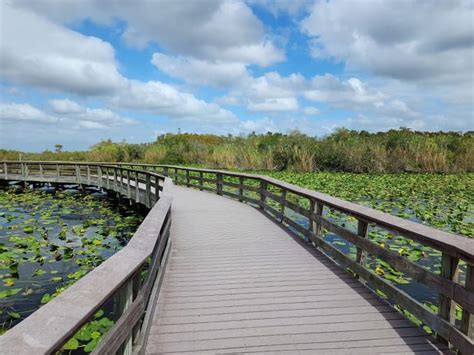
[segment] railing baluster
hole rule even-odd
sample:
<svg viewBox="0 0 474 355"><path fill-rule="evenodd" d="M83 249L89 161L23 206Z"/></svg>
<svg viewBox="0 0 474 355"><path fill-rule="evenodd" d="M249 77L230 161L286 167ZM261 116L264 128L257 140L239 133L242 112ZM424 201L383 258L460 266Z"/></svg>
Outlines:
<svg viewBox="0 0 474 355"><path fill-rule="evenodd" d="M217 173L216 176L216 191L218 195L222 195L223 189L222 183L223 179L222 173Z"/></svg>
<svg viewBox="0 0 474 355"><path fill-rule="evenodd" d="M260 187L259 191L260 195L260 209L265 210L265 206L267 195L266 197L267 187L267 182L263 180L260 180Z"/></svg>
<svg viewBox="0 0 474 355"><path fill-rule="evenodd" d="M244 179L241 175L239 178L239 196L242 197L244 194L244 189L243 187L244 183ZM243 202L243 199L242 198L239 198L239 202Z"/></svg>
<svg viewBox="0 0 474 355"><path fill-rule="evenodd" d="M460 325L460 330L465 334L471 339L474 339L474 315L467 311L468 310L463 309L461 322ZM466 264L466 274L465 287L467 291L474 293L474 265Z"/></svg>
<svg viewBox="0 0 474 355"><path fill-rule="evenodd" d="M148 208L152 208L151 183L150 175L147 173L145 173L146 187L146 191L145 196L146 194L146 205Z"/></svg>
<svg viewBox="0 0 474 355"><path fill-rule="evenodd" d="M443 277L456 282L458 275L458 267L459 259L443 253L441 259L441 270L440 275ZM452 299L444 295L439 295L439 309L438 313L440 317L448 321L449 323L454 324L455 318L456 306ZM440 341L447 343L446 339L445 339L438 334L437 337Z"/></svg>
<svg viewBox="0 0 474 355"><path fill-rule="evenodd" d="M127 198L129 199L131 198L131 194L130 177L130 170L127 169L126 173L127 183Z"/></svg>
<svg viewBox="0 0 474 355"><path fill-rule="evenodd" d="M321 223L311 218L311 223L312 227L311 228L315 238L322 238L323 234L323 228ZM317 216L322 218L324 206L322 203L312 200L311 201L311 211ZM316 246L315 241L311 241L313 242L313 246Z"/></svg>

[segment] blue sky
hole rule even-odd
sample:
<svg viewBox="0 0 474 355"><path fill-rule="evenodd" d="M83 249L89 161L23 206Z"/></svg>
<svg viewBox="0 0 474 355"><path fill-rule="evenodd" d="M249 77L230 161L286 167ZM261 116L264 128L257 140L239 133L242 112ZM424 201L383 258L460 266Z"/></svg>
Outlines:
<svg viewBox="0 0 474 355"><path fill-rule="evenodd" d="M474 6L471 1L455 0L447 2L360 0L353 1L267 0L130 1L122 0L4 0L0 5L0 148L42 151L61 143L67 150L86 149L103 138L137 143L153 141L161 133L179 131L238 135L253 132L287 132L296 129L313 136L325 136L340 126L359 130L380 131L401 127L430 131L445 130L464 131L473 130L474 113Z"/></svg>

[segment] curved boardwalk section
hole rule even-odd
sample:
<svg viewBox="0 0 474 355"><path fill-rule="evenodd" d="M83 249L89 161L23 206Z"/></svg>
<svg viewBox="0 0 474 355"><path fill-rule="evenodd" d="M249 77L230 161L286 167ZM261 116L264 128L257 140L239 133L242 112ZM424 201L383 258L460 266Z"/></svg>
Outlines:
<svg viewBox="0 0 474 355"><path fill-rule="evenodd" d="M257 210L246 205L213 194L174 186L172 192L174 199L172 210L174 220L171 232L173 247L149 334L146 352L150 354L175 353L309 353L409 353L414 352L439 353L443 347L411 323L367 288L315 249L295 239Z"/></svg>

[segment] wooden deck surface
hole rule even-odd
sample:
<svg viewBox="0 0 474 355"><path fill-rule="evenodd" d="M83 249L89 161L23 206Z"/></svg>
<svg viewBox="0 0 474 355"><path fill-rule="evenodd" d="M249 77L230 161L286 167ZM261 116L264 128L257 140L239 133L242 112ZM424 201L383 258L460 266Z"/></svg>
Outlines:
<svg viewBox="0 0 474 355"><path fill-rule="evenodd" d="M348 354L401 353L440 353L439 343L435 346L432 339L356 280L317 251L297 241L254 208L216 195L180 187L173 187L173 223L172 228L173 248L150 331L147 348L147 354L177 353L204 354L243 353L293 354L340 353Z"/></svg>

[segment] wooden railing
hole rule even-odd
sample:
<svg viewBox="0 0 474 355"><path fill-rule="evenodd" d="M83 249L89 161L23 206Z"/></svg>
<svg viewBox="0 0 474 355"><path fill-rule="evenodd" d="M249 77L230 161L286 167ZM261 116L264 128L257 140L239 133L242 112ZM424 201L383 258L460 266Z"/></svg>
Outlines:
<svg viewBox="0 0 474 355"><path fill-rule="evenodd" d="M290 232L303 237L340 264L349 269L373 288L384 293L391 302L400 306L412 314L435 332L440 340L448 342L464 354L474 354L474 240L442 231L320 193L296 186L270 177L232 172L174 166L127 163L119 166L128 166L158 172L173 179L176 184L208 191L253 205L274 221L282 225ZM415 241L441 253L441 265L439 273L433 272L403 256L398 253L371 241L368 237L369 230L378 228ZM366 261L369 254L386 262L396 269L414 280L427 286L439 294L439 310L436 314L395 285L375 273L366 266ZM358 249L355 258L350 257L322 237L324 229L346 240ZM329 210L336 211L345 216L350 216L358 222L352 230L328 218L324 213ZM461 284L458 278L460 261L465 262L465 282ZM455 316L456 303L462 307L462 319L456 323ZM303 219L308 223L299 223Z"/></svg>
<svg viewBox="0 0 474 355"><path fill-rule="evenodd" d="M149 320L153 313L171 245L170 234L172 198L167 192L172 184L171 180L155 173L102 164L30 162L26 163L4 162L0 166L0 179L22 181L32 183L46 183L77 184L95 186L117 192L151 209L146 217L126 246L52 300L0 337L0 354L32 354L55 353L107 302L113 302L118 318L107 334L103 337L94 351L95 354L112 354L118 352L140 354L144 352L144 347L151 322ZM146 276L142 278L144 271Z"/></svg>

